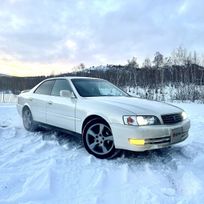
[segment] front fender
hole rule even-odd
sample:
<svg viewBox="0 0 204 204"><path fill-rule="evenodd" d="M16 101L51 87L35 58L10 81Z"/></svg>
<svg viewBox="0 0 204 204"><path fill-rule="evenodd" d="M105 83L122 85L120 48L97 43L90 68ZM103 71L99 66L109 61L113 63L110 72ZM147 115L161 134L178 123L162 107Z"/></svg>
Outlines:
<svg viewBox="0 0 204 204"><path fill-rule="evenodd" d="M83 122L84 122L86 118L92 115L95 115L100 117L107 121L110 125L114 123L115 124L123 124L123 115L128 115L128 114L132 115L135 114L131 112L124 109L121 109L117 107L109 105L104 105L100 103L94 103L86 102L85 100L83 101L79 101L76 106L76 119L75 128L77 133L81 134Z"/></svg>

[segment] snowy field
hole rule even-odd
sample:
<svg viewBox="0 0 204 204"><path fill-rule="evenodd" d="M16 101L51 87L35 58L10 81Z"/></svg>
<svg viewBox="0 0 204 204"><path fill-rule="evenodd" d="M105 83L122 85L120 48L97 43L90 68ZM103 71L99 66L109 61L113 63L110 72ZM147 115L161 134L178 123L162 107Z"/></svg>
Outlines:
<svg viewBox="0 0 204 204"><path fill-rule="evenodd" d="M173 203L184 204L188 203L199 204L204 203L204 105L200 104L185 104L181 103L177 105L183 108L188 112L192 126L190 130L190 136L185 142L166 149L141 153L125 152L121 157L114 160L99 160L88 154L85 150L80 140L61 133L51 132L44 132L30 133L25 131L23 127L14 105L0 104L0 204L99 204L106 203L111 204L160 203L164 204Z"/></svg>
<svg viewBox="0 0 204 204"><path fill-rule="evenodd" d="M11 93L5 93L0 91L0 103L16 103L17 101L17 95L15 95Z"/></svg>

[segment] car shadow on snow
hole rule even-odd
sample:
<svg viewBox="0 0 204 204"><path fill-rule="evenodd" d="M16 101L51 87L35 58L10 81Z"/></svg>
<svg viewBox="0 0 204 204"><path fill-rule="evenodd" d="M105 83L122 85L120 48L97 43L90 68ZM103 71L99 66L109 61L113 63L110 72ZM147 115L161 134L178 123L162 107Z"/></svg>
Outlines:
<svg viewBox="0 0 204 204"><path fill-rule="evenodd" d="M43 128L39 130L39 132L42 136L42 139L46 141L56 140L61 146L66 145L70 147L77 148L83 148L83 143L81 137L76 136L72 135L70 135L67 133L56 130L48 130Z"/></svg>
<svg viewBox="0 0 204 204"><path fill-rule="evenodd" d="M185 163L190 164L192 161L194 157L193 155L189 154L188 150L188 146L179 145L175 145L175 146L168 147L160 149L152 150L141 152L136 152L128 151L124 150L120 158L117 159L117 163L122 164L127 163L134 166L139 164L141 165L150 164L154 166L158 166L155 168L159 168L160 164L161 165L167 166L164 168L169 168L177 170L179 164L181 163Z"/></svg>
<svg viewBox="0 0 204 204"><path fill-rule="evenodd" d="M163 163L167 163L172 160L175 159L182 159L189 160L193 159L191 157L186 150L186 146L175 145L175 146L168 147L161 149L152 150L141 152L136 152L124 150L122 150L120 155L113 159L111 160L116 160L117 162L121 162L123 163L129 161L133 161L142 162L144 161L157 162L159 161ZM61 145L63 146L65 145L69 147L69 149L76 148L74 149L79 149L84 148L83 142L81 137L80 136L76 136L70 135L67 133L62 132L57 130L50 130L42 129L39 131L42 136L42 139L46 141L55 140Z"/></svg>

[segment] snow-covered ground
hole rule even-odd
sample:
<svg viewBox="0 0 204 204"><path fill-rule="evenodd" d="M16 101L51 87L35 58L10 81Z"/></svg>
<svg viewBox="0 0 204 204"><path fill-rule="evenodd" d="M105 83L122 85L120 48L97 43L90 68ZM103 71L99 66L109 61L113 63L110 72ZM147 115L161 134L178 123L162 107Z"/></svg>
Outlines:
<svg viewBox="0 0 204 204"><path fill-rule="evenodd" d="M0 92L0 103L16 103L17 101L17 95L15 95L11 93L5 93L1 91Z"/></svg>
<svg viewBox="0 0 204 204"><path fill-rule="evenodd" d="M185 109L188 113L191 119L192 125L189 138L185 142L166 149L139 153L125 152L122 157L112 160L99 160L88 154L85 150L80 140L60 133L52 132L43 132L31 133L24 130L20 117L18 115L14 105L0 104L0 204L82 204L123 203L127 204L144 203L177 203L181 204L192 203L204 203L204 105L200 104L185 104L181 103L177 105Z"/></svg>

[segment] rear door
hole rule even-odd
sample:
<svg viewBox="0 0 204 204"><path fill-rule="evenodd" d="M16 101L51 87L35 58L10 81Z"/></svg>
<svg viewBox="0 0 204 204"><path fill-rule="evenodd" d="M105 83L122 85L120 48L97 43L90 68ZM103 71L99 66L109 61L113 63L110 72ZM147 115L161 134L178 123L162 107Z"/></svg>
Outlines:
<svg viewBox="0 0 204 204"><path fill-rule="evenodd" d="M31 110L33 117L34 120L37 121L44 123L46 123L46 112L47 104L50 99L50 95L54 84L55 82L55 80L48 80L39 85L33 93L31 97L29 99L28 98L31 109Z"/></svg>
<svg viewBox="0 0 204 204"><path fill-rule="evenodd" d="M54 126L66 129L71 131L75 131L75 112L76 102L76 98L61 97L60 95L60 91L63 90L67 90L72 91L72 89L67 79L56 79L55 83L52 90L50 100L48 104L47 105L47 123Z"/></svg>

